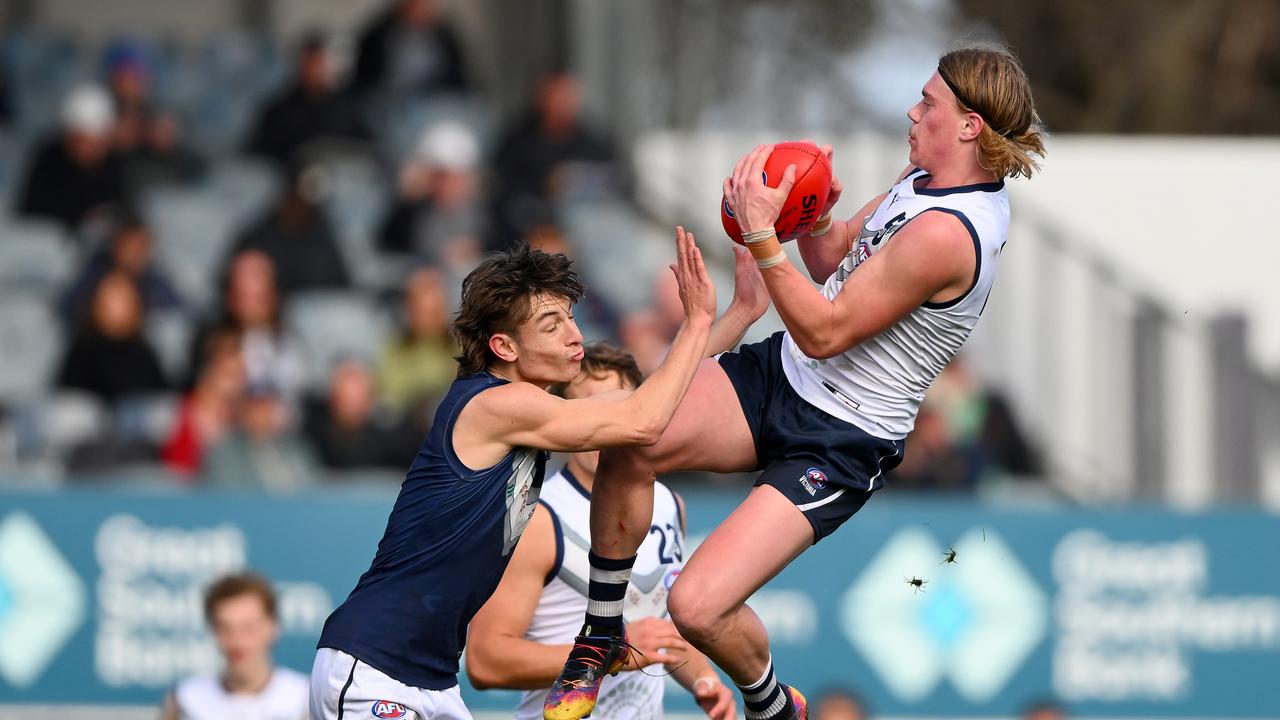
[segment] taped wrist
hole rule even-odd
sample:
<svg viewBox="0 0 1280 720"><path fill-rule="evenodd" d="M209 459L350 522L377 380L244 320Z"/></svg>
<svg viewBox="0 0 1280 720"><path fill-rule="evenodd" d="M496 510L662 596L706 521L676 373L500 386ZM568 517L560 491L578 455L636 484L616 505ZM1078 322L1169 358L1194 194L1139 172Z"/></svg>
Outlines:
<svg viewBox="0 0 1280 720"><path fill-rule="evenodd" d="M760 230L743 233L743 240L756 262L757 266L761 269L766 269L777 265L787 260L773 227Z"/></svg>
<svg viewBox="0 0 1280 720"><path fill-rule="evenodd" d="M696 691L700 685L705 685L709 688L713 688L717 685L721 684L720 678L716 675L705 675L699 677L693 681L692 688Z"/></svg>
<svg viewBox="0 0 1280 720"><path fill-rule="evenodd" d="M829 212L819 218L810 229L808 233L810 237L821 237L830 231L833 221L832 214Z"/></svg>

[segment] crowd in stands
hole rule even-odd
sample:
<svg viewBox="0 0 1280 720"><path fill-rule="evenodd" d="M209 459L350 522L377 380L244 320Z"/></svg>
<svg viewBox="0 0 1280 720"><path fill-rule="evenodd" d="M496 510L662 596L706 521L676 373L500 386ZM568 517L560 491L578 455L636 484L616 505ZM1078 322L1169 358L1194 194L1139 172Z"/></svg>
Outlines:
<svg viewBox="0 0 1280 720"><path fill-rule="evenodd" d="M520 243L577 256L583 246L562 222L564 207L576 198L626 200L632 182L612 138L583 118L581 86L569 72L552 71L539 81L524 112L494 119L450 19L431 0L394 0L362 30L346 68L331 37L311 32L292 53L252 38L213 39L208 48L177 51L154 42L120 38L99 52L12 30L0 55L0 196L9 200L0 213L0 367L0 465L6 476L50 474L76 481L143 474L177 486L294 489L325 482L337 472L379 468L391 479L407 467L456 368L448 326L461 280L485 252ZM934 390L899 476L907 487L972 489L992 467L1023 474L1038 470L1033 452L1014 426L1008 406L957 369ZM646 371L660 363L683 314L673 280L659 272L649 308L615 308L606 294L591 294L576 311L585 335L625 343ZM58 51L71 57L54 93L47 76Z"/></svg>

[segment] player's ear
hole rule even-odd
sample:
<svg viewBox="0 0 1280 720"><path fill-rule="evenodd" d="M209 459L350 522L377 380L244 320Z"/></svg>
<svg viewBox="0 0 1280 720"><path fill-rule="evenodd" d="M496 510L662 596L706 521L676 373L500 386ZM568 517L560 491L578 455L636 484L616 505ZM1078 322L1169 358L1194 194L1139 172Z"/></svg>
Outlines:
<svg viewBox="0 0 1280 720"><path fill-rule="evenodd" d="M978 114L973 112L969 112L964 114L964 122L961 127L960 138L963 141L975 140L980 134L986 121Z"/></svg>
<svg viewBox="0 0 1280 720"><path fill-rule="evenodd" d="M496 357L505 362L515 362L518 356L518 352L514 338L510 335L506 333L495 333L490 337L488 346L490 350Z"/></svg>

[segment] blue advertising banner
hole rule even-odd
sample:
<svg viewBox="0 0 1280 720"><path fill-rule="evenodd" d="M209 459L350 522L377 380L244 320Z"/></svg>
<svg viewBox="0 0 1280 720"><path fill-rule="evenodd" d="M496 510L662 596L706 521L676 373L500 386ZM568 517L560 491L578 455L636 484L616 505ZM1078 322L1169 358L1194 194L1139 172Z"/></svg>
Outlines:
<svg viewBox="0 0 1280 720"><path fill-rule="evenodd" d="M841 530L806 553L750 601L770 631L779 677L812 694L825 687L848 687L867 697L879 715L1008 716L1031 697L1056 696L1079 717L1280 717L1280 517L1246 510L1184 514L1156 509L1091 510L987 505L968 500L913 500L878 497ZM307 672L320 626L370 561L395 495L347 492L281 497L72 491L52 493L0 492L0 703L150 704L181 677L217 670L219 659L203 624L201 592L210 579L241 568L259 569L278 584L283 635L276 653L279 663ZM692 546L732 510L741 492L686 491ZM473 691L463 679L464 696L474 711L513 708L515 693ZM673 690L666 701L672 710L695 710L685 693Z"/></svg>

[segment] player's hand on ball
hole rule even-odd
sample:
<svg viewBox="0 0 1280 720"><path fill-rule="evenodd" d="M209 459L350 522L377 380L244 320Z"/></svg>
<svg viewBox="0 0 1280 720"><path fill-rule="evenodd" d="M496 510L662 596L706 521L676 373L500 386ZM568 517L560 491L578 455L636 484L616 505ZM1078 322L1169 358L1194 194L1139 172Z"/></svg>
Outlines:
<svg viewBox="0 0 1280 720"><path fill-rule="evenodd" d="M758 319L769 308L770 297L759 269L749 250L743 247L735 246L735 285L732 303L748 313L749 318Z"/></svg>
<svg viewBox="0 0 1280 720"><path fill-rule="evenodd" d="M711 322L715 319L716 305L715 288L706 270L700 251L696 246L693 233L685 231L684 227L676 226L677 262L670 266L676 277L679 289L679 293L685 312L686 321L701 321Z"/></svg>
<svg viewBox="0 0 1280 720"><path fill-rule="evenodd" d="M765 164L773 151L774 145L759 145L739 160L731 177L724 182L723 190L740 228L743 233L773 227L795 182L797 168L793 165L788 165L776 189L766 186L764 179Z"/></svg>
<svg viewBox="0 0 1280 720"><path fill-rule="evenodd" d="M834 165L832 165L832 170L830 190L825 204L819 216L820 217L831 213L841 196L843 189L842 184L834 172ZM830 163L833 163L833 149L830 144L820 146L820 150L827 158Z"/></svg>
<svg viewBox="0 0 1280 720"><path fill-rule="evenodd" d="M626 624L626 641L640 652L630 654L625 670L636 670L646 666L660 663L670 667L677 666L685 662L685 653L688 648L687 642L680 636L672 621L649 617Z"/></svg>
<svg viewBox="0 0 1280 720"><path fill-rule="evenodd" d="M733 720L736 716L736 703L733 691L720 681L718 677L709 675L695 681L692 690L695 700L711 720Z"/></svg>

